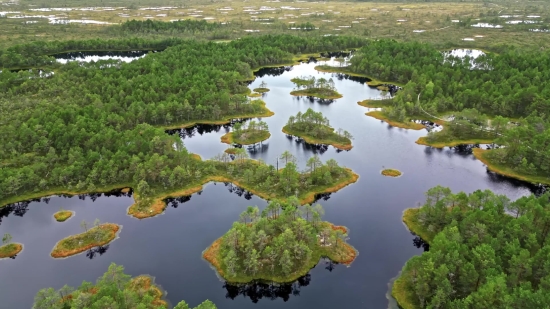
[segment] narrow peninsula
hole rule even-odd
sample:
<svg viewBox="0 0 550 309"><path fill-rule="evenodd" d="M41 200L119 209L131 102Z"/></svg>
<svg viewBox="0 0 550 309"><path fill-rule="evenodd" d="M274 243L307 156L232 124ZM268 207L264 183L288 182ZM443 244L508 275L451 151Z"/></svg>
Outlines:
<svg viewBox="0 0 550 309"><path fill-rule="evenodd" d="M208 167L200 171L193 169L188 170L193 175L188 184L182 187L177 180L189 179L183 168L179 167L174 171L174 185L168 189L152 188L144 181L140 182L134 194L135 203L129 207L128 214L140 219L148 218L161 214L166 207L165 199L173 197L179 197L193 194L202 190L202 185L209 182L230 182L266 200L283 199L293 195L297 196L300 204L313 203L317 194L335 192L356 181L360 177L349 169L338 165L335 160L331 159L324 163L316 156L311 157L306 163L307 169L303 171L298 170L295 157L287 151L280 156L278 167L254 160L248 159L248 153L242 149L237 149L233 157L225 152L205 162L196 160L194 164L203 164Z"/></svg>
<svg viewBox="0 0 550 309"><path fill-rule="evenodd" d="M54 216L55 220L59 222L64 222L71 218L74 214L74 212L72 211L65 210L61 209L61 210L55 213Z"/></svg>
<svg viewBox="0 0 550 309"><path fill-rule="evenodd" d="M51 255L54 258L64 258L78 254L97 246L103 246L113 241L116 237L121 227L119 225L111 223L106 223L100 224L97 219L93 227L88 229L88 224L84 220L81 225L85 232L80 234L70 236L58 242L52 250Z"/></svg>
<svg viewBox="0 0 550 309"><path fill-rule="evenodd" d="M342 150L350 150L352 147L351 139L353 139L352 135L347 131L340 129L336 132L334 130L329 124L329 120L323 116L321 112L316 112L309 108L305 113L298 112L297 116L291 116L282 130L284 133L302 138L308 143L313 144L327 144Z"/></svg>
<svg viewBox="0 0 550 309"><path fill-rule="evenodd" d="M241 214L239 221L234 223L231 229L204 251L203 257L213 265L221 276L227 281L237 283L246 283L258 279L282 283L291 282L304 275L323 257L327 257L334 262L348 265L352 263L357 255L357 251L347 243L348 236L346 227L335 226L330 223L321 221L324 210L319 204L313 207L308 204L300 207L298 199L294 198L286 202L274 200L260 213L257 207L249 206L247 210Z"/></svg>
<svg viewBox="0 0 550 309"><path fill-rule="evenodd" d="M308 77L301 77L293 78L291 81L296 85L297 89L291 92L291 95L298 96L302 96L315 97L321 99L337 99L342 97L342 95L336 91L332 77L328 80L322 78L316 79L313 75Z"/></svg>
<svg viewBox="0 0 550 309"><path fill-rule="evenodd" d="M271 135L269 132L267 123L263 121L257 122L253 120L242 124L237 122L233 127L233 131L226 134L221 137L221 140L223 143L244 145L255 144L263 141L269 138Z"/></svg>

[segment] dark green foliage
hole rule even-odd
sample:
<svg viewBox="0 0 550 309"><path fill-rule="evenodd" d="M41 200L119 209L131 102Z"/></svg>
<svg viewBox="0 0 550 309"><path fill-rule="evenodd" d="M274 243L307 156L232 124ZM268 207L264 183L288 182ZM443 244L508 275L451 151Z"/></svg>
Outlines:
<svg viewBox="0 0 550 309"><path fill-rule="evenodd" d="M169 33L167 34L182 32L189 32L193 33L211 31L218 29L222 26L220 23L210 22L203 20L197 21L188 19L186 20L179 20L171 22L157 21L148 19L144 21L132 20L126 22L120 25L121 31L125 32L134 33Z"/></svg>
<svg viewBox="0 0 550 309"><path fill-rule="evenodd" d="M549 51L521 50L510 47L499 54L489 54L478 57L475 61L476 68L472 69L469 58L461 59L453 57L444 58L443 54L429 44L414 42L399 43L391 40L371 41L352 58L352 71L369 75L379 79L404 83L408 83L406 89L393 100L398 107L405 108L408 114L420 114L417 104L417 95L422 91L420 102L424 110L438 112L449 111L460 111L465 108L474 108L483 113L510 117L526 116L533 112L550 115L550 104L548 100L550 92L549 82L550 72L550 56Z"/></svg>
<svg viewBox="0 0 550 309"><path fill-rule="evenodd" d="M33 309L69 309L78 308L101 309L109 308L128 309L132 308L147 309L157 309L168 308L166 303L162 298L162 292L155 286L150 277L144 276L136 277L132 279L130 275L124 274L124 267L112 263L105 274L98 279L95 285L85 281L76 290L66 285L57 291L52 288L44 289L40 290L37 294L33 305ZM211 301L206 301L194 309L216 309L216 307ZM175 309L190 309L186 302L182 301L176 305Z"/></svg>
<svg viewBox="0 0 550 309"><path fill-rule="evenodd" d="M468 195L464 193L454 194L448 188L434 187L427 192L427 202L416 215L423 229L438 233L430 244L430 251L410 260L404 268L404 275L407 280L407 288L413 291L419 308L502 308L506 309L529 308L537 309L547 308L550 304L550 240L550 195L523 197L511 203L506 196L493 194L490 190L478 191Z"/></svg>
<svg viewBox="0 0 550 309"><path fill-rule="evenodd" d="M313 256L318 259L319 247L334 248L348 237L344 234L339 237L339 233L321 220L324 210L319 204L313 207L308 204L300 207L297 199L292 198L287 202L273 201L260 213L259 208L249 206L247 210L241 214L240 221L234 223L232 228L223 236L220 251L220 255L223 262L223 269L228 272L229 277L274 278L283 278L297 271L303 271L304 266L311 267L311 260Z"/></svg>
<svg viewBox="0 0 550 309"><path fill-rule="evenodd" d="M338 49L363 43L361 39L341 37L319 38L302 38L290 36L267 36L238 40L227 44L205 43L189 41L127 64L114 61L87 64L71 63L62 66L49 78L30 77L28 72L12 73L5 70L0 75L0 132L0 200L35 192L48 192L60 188L72 191L92 191L111 186L136 186L143 181L151 195L156 190L164 190L201 177L201 164L191 159L179 138L165 134L163 130L154 127L171 126L203 120L216 120L264 111L262 104L248 101L245 95L246 87L243 81L252 77L250 68L290 61L292 56L289 52L306 52ZM65 48L98 47L96 40L63 43ZM129 41L111 41L111 48L125 47ZM33 57L47 51L39 48L34 52L30 47L25 50Z"/></svg>

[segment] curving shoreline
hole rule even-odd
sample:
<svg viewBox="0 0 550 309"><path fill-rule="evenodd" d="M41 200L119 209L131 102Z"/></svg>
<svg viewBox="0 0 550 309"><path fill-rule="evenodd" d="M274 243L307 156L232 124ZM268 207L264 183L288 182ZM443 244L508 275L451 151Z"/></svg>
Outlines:
<svg viewBox="0 0 550 309"><path fill-rule="evenodd" d="M54 218L57 222L64 222L73 217L75 213L74 211L73 211L64 210L56 212L53 216Z"/></svg>

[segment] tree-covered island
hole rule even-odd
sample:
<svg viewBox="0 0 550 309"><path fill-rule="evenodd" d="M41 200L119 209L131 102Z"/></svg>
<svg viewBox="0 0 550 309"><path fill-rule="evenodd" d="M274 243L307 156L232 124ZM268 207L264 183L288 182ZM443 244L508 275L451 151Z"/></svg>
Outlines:
<svg viewBox="0 0 550 309"><path fill-rule="evenodd" d="M349 265L357 255L357 251L346 242L348 238L347 229L321 220L324 211L320 205L311 206L308 204L301 206L298 200L294 197L285 202L277 200L272 201L260 214L259 208L249 206L247 210L241 214L239 221L234 223L232 228L222 237L217 240L203 253L203 257L213 265L224 279L230 282L244 283L259 279L281 283L290 282L304 275L319 262L320 258L326 257L335 262Z"/></svg>
<svg viewBox="0 0 550 309"><path fill-rule="evenodd" d="M257 122L253 120L243 123L236 123L233 127L233 131L226 134L221 137L221 142L229 144L235 144L244 145L255 144L263 141L267 139L271 136L268 126L266 122L262 121Z"/></svg>
<svg viewBox="0 0 550 309"><path fill-rule="evenodd" d="M81 253L92 248L99 246L103 246L113 241L117 236L121 228L119 225L111 223L105 223L101 224L97 218L91 229L86 221L81 221L81 226L85 232L65 238L58 242L52 250L51 255L54 258L64 258Z"/></svg>
<svg viewBox="0 0 550 309"><path fill-rule="evenodd" d="M291 116L286 124L282 129L284 133L291 135L297 136L303 139L308 143L313 144L327 144L343 150L349 150L352 148L351 139L353 139L352 135L347 131L340 129L335 132L333 128L329 126L329 120L320 112L316 112L309 108L305 113L298 112L296 116Z"/></svg>
<svg viewBox="0 0 550 309"><path fill-rule="evenodd" d="M268 89L267 87L267 83L264 81L262 81L259 86L258 88L254 88L253 91L257 93L266 93L270 91L269 87Z"/></svg>
<svg viewBox="0 0 550 309"><path fill-rule="evenodd" d="M429 251L412 258L406 263L400 276L393 285L392 294L403 309L439 308L470 309L491 309L546 308L550 302L550 194L545 194L539 197L533 195L521 198L512 202L504 195L496 195L488 190L478 190L470 194L462 192L453 195L450 189L439 186L429 190L426 194L426 202L422 207L405 210L403 220L409 229L430 244Z"/></svg>
<svg viewBox="0 0 550 309"><path fill-rule="evenodd" d="M299 96L304 96L315 97L321 99L337 99L342 97L342 95L336 91L332 78L328 79L322 78L316 79L313 75L308 77L296 77L291 80L296 86L297 90L292 91L290 95Z"/></svg>
<svg viewBox="0 0 550 309"><path fill-rule="evenodd" d="M147 275L143 275L132 277L124 273L124 267L112 263L106 272L94 283L84 281L77 289L66 285L58 290L51 288L47 288L39 290L34 299L33 309L54 309L83 308L104 309L108 308L127 309L133 308L140 309L165 309L172 308L165 299L166 294L160 287L156 285L153 278ZM216 309L217 307L211 301L207 300L193 309ZM190 309L187 303L182 300L172 309Z"/></svg>
<svg viewBox="0 0 550 309"><path fill-rule="evenodd" d="M2 244L0 247L0 259L7 258L12 258L14 257L23 250L23 245L18 243L12 243L12 238L11 234L6 233L2 238Z"/></svg>

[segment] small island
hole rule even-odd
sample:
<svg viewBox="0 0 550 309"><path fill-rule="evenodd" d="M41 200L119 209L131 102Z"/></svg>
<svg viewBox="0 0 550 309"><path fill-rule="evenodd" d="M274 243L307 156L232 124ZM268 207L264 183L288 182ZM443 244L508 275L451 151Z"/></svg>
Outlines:
<svg viewBox="0 0 550 309"><path fill-rule="evenodd" d="M23 250L23 245L18 243L11 243L12 237L11 235L6 233L3 237L2 240L2 246L0 246L0 259L9 258L13 258Z"/></svg>
<svg viewBox="0 0 550 309"><path fill-rule="evenodd" d="M259 86L259 87L252 90L257 93L262 93L262 94L270 91L269 87L268 89L267 87L267 83L264 81L262 81Z"/></svg>
<svg viewBox="0 0 550 309"><path fill-rule="evenodd" d="M56 212L54 215L55 220L59 222L64 222L70 218L75 214L73 213L75 212L62 209L59 210L61 211Z"/></svg>
<svg viewBox="0 0 550 309"><path fill-rule="evenodd" d="M347 131L340 129L336 132L330 127L328 119L323 116L321 112L316 112L309 108L305 113L298 112L297 116L291 116L282 131L287 134L297 136L303 139L308 143L313 144L327 144L342 150L349 150L352 148L351 139L353 139L352 135Z"/></svg>
<svg viewBox="0 0 550 309"><path fill-rule="evenodd" d="M308 77L301 77L293 78L291 81L296 85L297 89L291 92L291 95L298 96L304 96L315 97L321 99L337 99L343 96L335 90L334 82L331 77L328 81L324 78L317 79L313 76Z"/></svg>
<svg viewBox="0 0 550 309"><path fill-rule="evenodd" d="M381 174L385 176L392 177L398 177L402 175L402 174L399 170L393 169L385 169L381 171Z"/></svg>
<svg viewBox="0 0 550 309"><path fill-rule="evenodd" d="M280 283L291 282L304 275L323 257L327 257L334 262L348 265L352 263L357 255L357 251L346 242L348 238L347 229L321 220L324 210L320 205L311 206L307 204L299 207L299 201L295 198L286 202L275 200L270 203L261 213L257 207L249 206L247 210L240 215L240 220L234 223L232 228L222 237L217 240L203 253L203 257L213 265L221 276L227 281L237 283L246 283L257 279L273 281Z"/></svg>
<svg viewBox="0 0 550 309"><path fill-rule="evenodd" d="M119 225L111 223L106 223L100 224L97 218L92 228L88 228L88 224L85 220L81 223L81 227L86 231L80 234L70 236L58 242L52 251L50 255L54 258L63 258L78 254L94 247L106 245L115 239L121 227Z"/></svg>
<svg viewBox="0 0 550 309"><path fill-rule="evenodd" d="M266 122L262 121L257 122L252 120L243 124L237 122L233 127L233 131L226 134L221 137L221 142L229 144L235 144L244 145L255 144L263 141L269 138L271 135L268 130L268 126Z"/></svg>

